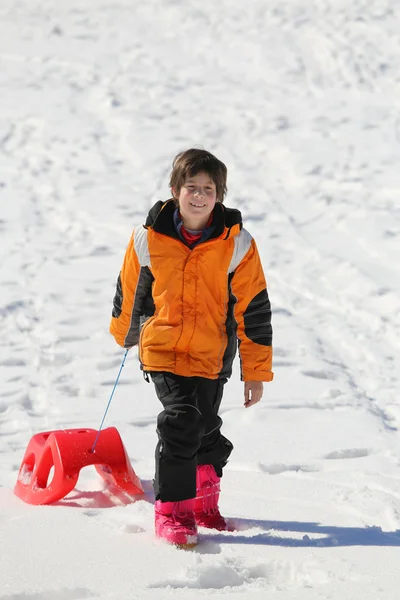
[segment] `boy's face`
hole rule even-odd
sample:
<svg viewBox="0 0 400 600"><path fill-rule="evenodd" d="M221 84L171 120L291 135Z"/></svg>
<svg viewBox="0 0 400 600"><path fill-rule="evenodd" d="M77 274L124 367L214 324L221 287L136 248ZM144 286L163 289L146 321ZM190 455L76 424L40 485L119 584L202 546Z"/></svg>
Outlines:
<svg viewBox="0 0 400 600"><path fill-rule="evenodd" d="M189 229L201 229L207 224L209 217L215 206L217 199L216 186L210 176L205 172L200 172L195 175L187 178L181 188L178 199L180 212L185 226ZM174 194L176 190L172 190Z"/></svg>

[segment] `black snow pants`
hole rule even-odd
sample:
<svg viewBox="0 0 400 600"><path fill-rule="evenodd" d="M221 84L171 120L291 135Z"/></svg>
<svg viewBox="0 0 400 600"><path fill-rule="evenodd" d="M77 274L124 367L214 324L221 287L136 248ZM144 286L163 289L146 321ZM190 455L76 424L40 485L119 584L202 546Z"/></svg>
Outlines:
<svg viewBox="0 0 400 600"><path fill-rule="evenodd" d="M151 372L150 375L154 384L158 398L162 402L164 409L159 415L157 421L157 432L159 440L156 450L156 464L154 484L155 498L165 502L185 500L196 496L196 465L207 464L213 465L218 476L222 476L222 471L233 448L232 443L220 433L222 421L218 414L226 379L213 380L200 377L185 377L166 372Z"/></svg>

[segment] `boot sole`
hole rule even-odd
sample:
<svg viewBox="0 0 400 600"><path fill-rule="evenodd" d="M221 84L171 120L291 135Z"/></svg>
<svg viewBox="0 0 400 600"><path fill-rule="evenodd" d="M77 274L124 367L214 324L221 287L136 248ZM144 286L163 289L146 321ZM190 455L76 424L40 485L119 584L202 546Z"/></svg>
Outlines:
<svg viewBox="0 0 400 600"><path fill-rule="evenodd" d="M197 541L196 543L184 544L173 544L177 549L189 551L195 549L197 546Z"/></svg>
<svg viewBox="0 0 400 600"><path fill-rule="evenodd" d="M188 549L194 548L197 544L198 540L197 535L191 534L193 535L186 535L176 536L175 535L176 539L171 539L167 536L159 535L156 532L156 535L159 539L164 541L170 545L174 546L179 548Z"/></svg>

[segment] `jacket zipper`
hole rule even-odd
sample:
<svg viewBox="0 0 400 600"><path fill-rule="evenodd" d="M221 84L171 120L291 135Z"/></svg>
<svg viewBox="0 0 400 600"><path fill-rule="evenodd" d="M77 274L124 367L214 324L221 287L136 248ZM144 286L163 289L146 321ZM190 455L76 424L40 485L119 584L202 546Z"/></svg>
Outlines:
<svg viewBox="0 0 400 600"><path fill-rule="evenodd" d="M219 373L222 369L223 365L223 354L226 348L227 340L226 327L223 326L225 322L226 325L227 313L227 306L228 302L226 293L225 292L224 306L224 323L223 323L219 325L219 329L221 337L221 343L217 361L219 365ZM217 241L219 238L212 239L206 240L201 244L203 245ZM200 244L193 249L192 248L192 252L197 248ZM229 228L227 237L229 236L230 230ZM186 262L189 258L189 256L187 257ZM189 346L186 350L189 351Z"/></svg>

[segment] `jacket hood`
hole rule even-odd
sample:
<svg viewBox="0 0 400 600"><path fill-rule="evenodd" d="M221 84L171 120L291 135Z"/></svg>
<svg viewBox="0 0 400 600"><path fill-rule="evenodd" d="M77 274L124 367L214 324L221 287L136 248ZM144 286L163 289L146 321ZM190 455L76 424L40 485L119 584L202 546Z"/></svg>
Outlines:
<svg viewBox="0 0 400 600"><path fill-rule="evenodd" d="M160 201L156 202L150 210L145 223L145 227L152 227L155 231L169 235L172 237L178 237L174 224L173 217L176 207L175 200L171 199L164 202ZM216 227L212 237L218 237L223 233L225 228L229 230L236 225L239 232L243 225L241 212L237 209L231 209L220 203L215 203L213 223ZM229 237L230 230L226 236Z"/></svg>

